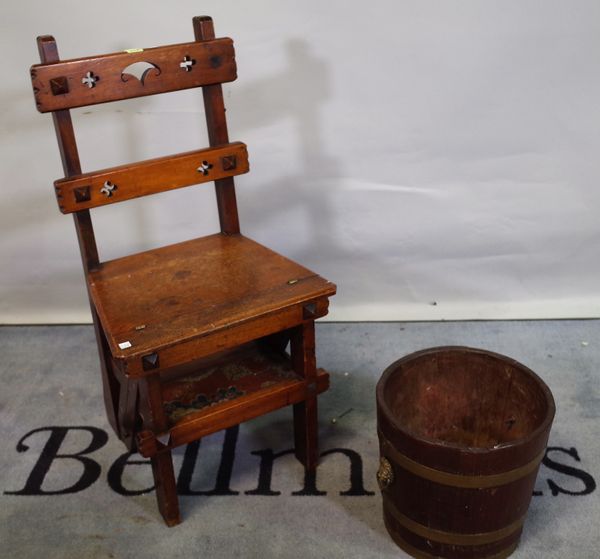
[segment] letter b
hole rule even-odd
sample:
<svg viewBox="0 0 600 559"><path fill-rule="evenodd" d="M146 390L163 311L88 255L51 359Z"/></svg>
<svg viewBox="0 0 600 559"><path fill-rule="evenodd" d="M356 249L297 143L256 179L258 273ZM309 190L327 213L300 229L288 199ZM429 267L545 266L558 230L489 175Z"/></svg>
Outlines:
<svg viewBox="0 0 600 559"><path fill-rule="evenodd" d="M17 491L5 491L4 493L10 495L54 495L74 493L87 489L98 479L101 473L101 467L96 461L83 455L92 453L105 445L108 440L108 435L100 428L84 426L70 427L58 427L44 427L32 430L22 437L16 448L18 452L25 452L30 448L23 442L33 434L44 431L49 431L50 435L23 488ZM71 486L58 490L42 490L42 484L52 464L55 459L70 459L78 461L82 464L84 470L79 479ZM81 451L70 454L59 454L60 448L69 430L77 430L90 431L92 439L88 447Z"/></svg>

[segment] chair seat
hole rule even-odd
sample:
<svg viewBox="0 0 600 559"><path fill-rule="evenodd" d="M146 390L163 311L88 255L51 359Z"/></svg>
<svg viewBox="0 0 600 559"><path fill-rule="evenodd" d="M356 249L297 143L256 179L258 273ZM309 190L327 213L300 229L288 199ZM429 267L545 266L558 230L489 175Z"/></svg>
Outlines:
<svg viewBox="0 0 600 559"><path fill-rule="evenodd" d="M255 318L270 315L295 304L335 295L335 285L302 266L241 235L215 234L105 262L89 274L90 294L104 329L113 358L128 358L164 348L241 324Z"/></svg>

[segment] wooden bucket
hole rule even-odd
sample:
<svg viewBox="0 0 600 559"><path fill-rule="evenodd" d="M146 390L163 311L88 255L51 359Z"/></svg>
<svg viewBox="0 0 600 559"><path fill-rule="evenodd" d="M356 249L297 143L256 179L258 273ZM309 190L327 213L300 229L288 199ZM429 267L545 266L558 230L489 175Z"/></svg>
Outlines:
<svg viewBox="0 0 600 559"><path fill-rule="evenodd" d="M440 347L420 351L404 357L387 368L378 383L376 392L381 463L377 476L382 493L385 525L393 540L406 552L417 558L443 557L451 559L502 558L511 554L517 547L540 463L543 458L555 410L552 394L543 381L528 368L507 357L486 351L462 347Z"/></svg>

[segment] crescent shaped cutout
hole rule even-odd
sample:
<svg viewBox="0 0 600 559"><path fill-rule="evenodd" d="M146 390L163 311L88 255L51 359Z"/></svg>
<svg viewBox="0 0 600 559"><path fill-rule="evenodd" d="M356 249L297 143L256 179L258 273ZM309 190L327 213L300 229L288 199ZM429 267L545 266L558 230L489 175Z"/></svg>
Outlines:
<svg viewBox="0 0 600 559"><path fill-rule="evenodd" d="M143 85L149 73L153 73L157 77L161 72L159 67L152 63L141 61L130 64L121 71L121 80L126 83L131 78L135 78L140 81Z"/></svg>

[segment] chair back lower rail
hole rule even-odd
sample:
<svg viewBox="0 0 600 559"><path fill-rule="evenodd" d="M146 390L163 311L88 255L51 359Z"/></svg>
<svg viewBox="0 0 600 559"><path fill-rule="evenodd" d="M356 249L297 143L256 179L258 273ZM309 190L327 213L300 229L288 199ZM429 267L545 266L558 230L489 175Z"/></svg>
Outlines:
<svg viewBox="0 0 600 559"><path fill-rule="evenodd" d="M58 204L61 212L66 214L161 192L247 173L249 166L246 144L236 142L213 147L144 161L136 163L68 177L54 182Z"/></svg>

